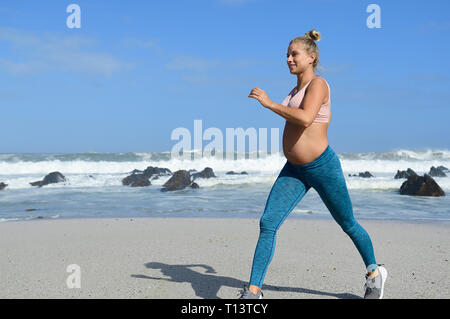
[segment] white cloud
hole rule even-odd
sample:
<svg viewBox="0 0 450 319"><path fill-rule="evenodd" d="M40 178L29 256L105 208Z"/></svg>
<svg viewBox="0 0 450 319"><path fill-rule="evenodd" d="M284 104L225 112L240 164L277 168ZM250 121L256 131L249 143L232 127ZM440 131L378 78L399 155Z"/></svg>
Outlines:
<svg viewBox="0 0 450 319"><path fill-rule="evenodd" d="M113 73L130 70L135 66L132 63L121 61L108 53L94 52L94 46L98 43L95 39L79 36L67 36L49 32L37 34L30 31L25 31L13 28L0 27L0 42L4 42L8 43L15 56L14 59L0 58L0 68L13 75L19 75L31 73L37 73L50 70L68 71L80 73L85 73L109 76Z"/></svg>
<svg viewBox="0 0 450 319"><path fill-rule="evenodd" d="M4 70L8 73L16 76L25 74L38 73L39 71L47 69L49 67L45 63L38 61L16 62L6 59L0 58L0 69Z"/></svg>
<svg viewBox="0 0 450 319"><path fill-rule="evenodd" d="M419 30L422 32L445 31L446 31L450 30L450 22L448 21L442 21L444 22L436 21L431 21L427 23L423 23L419 25Z"/></svg>
<svg viewBox="0 0 450 319"><path fill-rule="evenodd" d="M165 67L170 70L176 70L201 71L206 71L209 69L219 65L219 61L209 60L202 58L195 57L189 56L177 56L171 61L166 64Z"/></svg>
<svg viewBox="0 0 450 319"><path fill-rule="evenodd" d="M424 81L431 82L449 82L450 78L449 76L443 73L435 72L423 72L421 73L408 73L406 77L408 79L410 79L418 82L419 83L423 83Z"/></svg>

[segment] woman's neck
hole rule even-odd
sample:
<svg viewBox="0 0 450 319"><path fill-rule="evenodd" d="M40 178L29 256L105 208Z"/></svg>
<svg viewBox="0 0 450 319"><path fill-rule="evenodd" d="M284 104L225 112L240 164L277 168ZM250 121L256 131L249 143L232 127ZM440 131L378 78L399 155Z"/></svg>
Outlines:
<svg viewBox="0 0 450 319"><path fill-rule="evenodd" d="M307 72L301 73L297 75L297 91L299 91L301 89L309 82L313 79L315 78L315 73L309 70Z"/></svg>

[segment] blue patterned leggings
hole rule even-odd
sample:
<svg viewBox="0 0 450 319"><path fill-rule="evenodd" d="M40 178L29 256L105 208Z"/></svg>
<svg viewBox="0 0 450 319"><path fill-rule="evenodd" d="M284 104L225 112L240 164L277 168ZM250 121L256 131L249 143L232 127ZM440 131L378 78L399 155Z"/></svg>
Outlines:
<svg viewBox="0 0 450 319"><path fill-rule="evenodd" d="M368 234L354 218L352 205L339 159L333 149L328 145L324 152L312 162L302 165L297 165L287 161L273 185L267 200L264 212L260 219L260 234L255 250L250 280L250 285L261 287L269 265L274 254L277 231L286 218L312 186L316 190L333 217L343 230L352 240L363 260L367 269L376 269L376 263L372 243Z"/></svg>

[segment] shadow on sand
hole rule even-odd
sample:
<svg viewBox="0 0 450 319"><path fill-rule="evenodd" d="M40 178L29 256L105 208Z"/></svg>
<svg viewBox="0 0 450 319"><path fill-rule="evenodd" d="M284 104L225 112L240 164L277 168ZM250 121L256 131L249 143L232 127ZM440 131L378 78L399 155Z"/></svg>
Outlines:
<svg viewBox="0 0 450 319"><path fill-rule="evenodd" d="M145 275L131 275L131 277L144 279L159 280L164 280L179 283L190 283L196 295L201 298L208 299L218 299L217 293L222 286L242 289L244 284L249 283L234 278L215 275L216 271L210 266L203 264L195 264L173 265L156 262L150 262L145 264L148 269L160 269L163 275L170 278L153 277ZM293 287L282 287L263 284L263 291L269 290L301 293L334 297L340 299L359 299L362 297L348 293L336 293ZM205 273L201 273L191 269L197 267L206 269ZM238 290L236 290L236 298L238 298Z"/></svg>

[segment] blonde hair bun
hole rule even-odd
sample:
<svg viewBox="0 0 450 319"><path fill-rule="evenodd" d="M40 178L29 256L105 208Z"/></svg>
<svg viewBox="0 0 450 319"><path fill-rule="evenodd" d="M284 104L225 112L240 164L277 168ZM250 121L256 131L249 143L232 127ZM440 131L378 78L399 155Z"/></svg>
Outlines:
<svg viewBox="0 0 450 319"><path fill-rule="evenodd" d="M321 37L321 33L318 31L314 29L310 31L305 33L305 37L310 39L314 41L320 41Z"/></svg>

